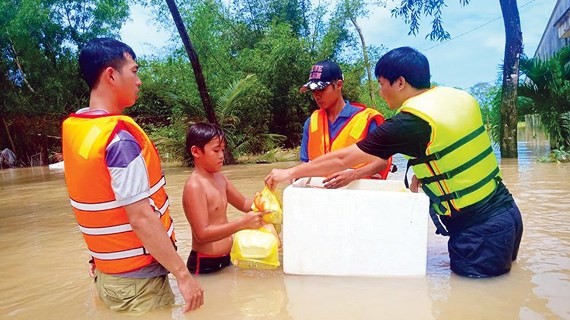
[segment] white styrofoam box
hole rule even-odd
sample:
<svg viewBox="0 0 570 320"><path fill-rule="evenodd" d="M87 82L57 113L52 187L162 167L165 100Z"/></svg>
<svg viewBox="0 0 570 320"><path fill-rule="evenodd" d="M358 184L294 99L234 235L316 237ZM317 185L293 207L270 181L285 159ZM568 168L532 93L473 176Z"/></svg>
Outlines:
<svg viewBox="0 0 570 320"><path fill-rule="evenodd" d="M285 188L283 195L283 267L286 274L351 276L422 276L426 274L428 220L429 199L424 193L410 193L400 181L360 179L340 189L326 189L322 187L323 178L302 178Z"/></svg>

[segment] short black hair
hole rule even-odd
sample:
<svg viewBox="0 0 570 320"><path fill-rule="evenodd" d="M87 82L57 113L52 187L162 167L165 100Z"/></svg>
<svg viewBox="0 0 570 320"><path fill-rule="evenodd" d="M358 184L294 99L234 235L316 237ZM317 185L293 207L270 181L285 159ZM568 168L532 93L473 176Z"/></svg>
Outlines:
<svg viewBox="0 0 570 320"><path fill-rule="evenodd" d="M186 138L186 150L192 159L191 147L195 146L203 150L205 145L215 138L219 138L221 143L226 143L225 135L222 129L215 125L210 123L200 122L201 123L196 123L190 126L187 133Z"/></svg>
<svg viewBox="0 0 570 320"><path fill-rule="evenodd" d="M79 61L80 71L83 78L87 83L90 89L93 89L97 84L99 77L104 69L108 67L111 67L118 70L125 61L125 54L129 54L133 60L136 60L136 56L132 48L123 42L109 38L94 38L86 43L82 48L79 57Z"/></svg>
<svg viewBox="0 0 570 320"><path fill-rule="evenodd" d="M413 87L417 89L423 89L430 88L430 75L429 62L425 56L417 50L410 47L399 47L388 52L381 57L376 64L375 69L375 74L376 78L382 77L388 80L391 84L400 77L402 77Z"/></svg>

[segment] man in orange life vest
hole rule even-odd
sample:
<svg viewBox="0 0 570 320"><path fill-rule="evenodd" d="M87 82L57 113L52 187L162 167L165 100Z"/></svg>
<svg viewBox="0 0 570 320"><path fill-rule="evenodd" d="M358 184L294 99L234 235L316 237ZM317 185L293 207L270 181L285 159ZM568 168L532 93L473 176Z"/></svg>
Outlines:
<svg viewBox="0 0 570 320"><path fill-rule="evenodd" d="M143 312L173 304L174 298L167 275L173 273L186 304L184 311L196 309L203 304L203 289L190 274L185 264L176 251L173 223L169 213L169 201L164 189L165 181L157 150L144 132L130 117L122 115L123 110L135 103L141 82L137 73L139 68L135 54L129 46L117 40L102 38L89 41L81 50L79 60L82 75L90 88L89 106L70 115L63 123L62 138L66 182L74 213L92 258L90 262L90 275L94 276L97 292L107 307L115 311Z"/></svg>
<svg viewBox="0 0 570 320"><path fill-rule="evenodd" d="M340 67L334 62L327 60L317 62L312 68L309 77L309 81L300 88L301 92L311 91L313 97L319 108L306 121L304 125L303 134L300 151L300 160L305 163L322 155L355 143L363 139L379 125L384 122L383 116L377 111L361 104L344 100L342 92L344 78ZM337 172L330 175L324 180L324 186L328 188L337 188L345 186L356 179L374 176L385 180L390 167L390 162L385 162L379 159L375 159L369 163L357 165L353 168Z"/></svg>

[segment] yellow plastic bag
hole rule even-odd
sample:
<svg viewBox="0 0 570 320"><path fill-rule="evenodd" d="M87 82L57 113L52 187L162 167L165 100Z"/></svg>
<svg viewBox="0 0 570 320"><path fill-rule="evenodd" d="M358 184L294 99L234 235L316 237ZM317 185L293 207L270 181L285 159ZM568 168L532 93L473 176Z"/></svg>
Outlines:
<svg viewBox="0 0 570 320"><path fill-rule="evenodd" d="M230 257L233 264L241 268L248 269L272 269L276 268L280 265L278 249L279 242L276 236L266 226L258 229L249 229L238 231L234 236L232 248L230 253Z"/></svg>
<svg viewBox="0 0 570 320"><path fill-rule="evenodd" d="M283 223L282 222L283 217L281 204L274 192L265 186L263 190L255 195L251 209L255 212L267 212L267 214L264 214L262 218L265 222L279 225Z"/></svg>

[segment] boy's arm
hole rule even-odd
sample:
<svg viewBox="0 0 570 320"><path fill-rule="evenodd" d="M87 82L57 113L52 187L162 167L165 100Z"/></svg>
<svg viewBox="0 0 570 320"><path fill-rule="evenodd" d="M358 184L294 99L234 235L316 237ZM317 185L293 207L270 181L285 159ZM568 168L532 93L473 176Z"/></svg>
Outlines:
<svg viewBox="0 0 570 320"><path fill-rule="evenodd" d="M191 226L194 237L200 243L205 243L214 242L226 238L243 229L256 229L262 226L262 213L258 213L248 212L239 219L223 224L211 224L209 220L209 215L206 198L206 194L203 187L196 181L189 179L184 187L182 199L184 212Z"/></svg>
<svg viewBox="0 0 570 320"><path fill-rule="evenodd" d="M237 190L233 184L226 178L227 183L226 188L227 198L229 203L237 209L243 212L247 212L252 211L253 198L245 198L242 193Z"/></svg>
<svg viewBox="0 0 570 320"><path fill-rule="evenodd" d="M128 218L134 232L141 241L148 252L163 266L174 275L177 281L179 289L186 303L184 311L195 310L204 303L203 290L199 284L190 274L185 264L176 251L172 243L156 215L153 211L149 203L147 197L132 204L125 206Z"/></svg>

